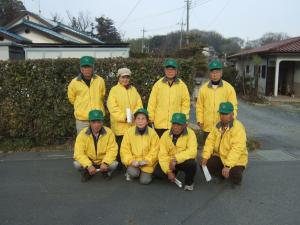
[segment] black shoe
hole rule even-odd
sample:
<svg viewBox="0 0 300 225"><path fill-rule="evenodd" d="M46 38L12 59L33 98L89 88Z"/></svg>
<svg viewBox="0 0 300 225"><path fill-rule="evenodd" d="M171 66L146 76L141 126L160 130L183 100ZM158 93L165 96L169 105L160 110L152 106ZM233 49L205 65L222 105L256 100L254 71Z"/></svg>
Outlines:
<svg viewBox="0 0 300 225"><path fill-rule="evenodd" d="M87 170L85 170L81 172L81 182L86 182L92 178L92 177Z"/></svg>
<svg viewBox="0 0 300 225"><path fill-rule="evenodd" d="M112 176L110 172L104 172L106 173L102 173L102 177L106 180L111 180L112 178Z"/></svg>

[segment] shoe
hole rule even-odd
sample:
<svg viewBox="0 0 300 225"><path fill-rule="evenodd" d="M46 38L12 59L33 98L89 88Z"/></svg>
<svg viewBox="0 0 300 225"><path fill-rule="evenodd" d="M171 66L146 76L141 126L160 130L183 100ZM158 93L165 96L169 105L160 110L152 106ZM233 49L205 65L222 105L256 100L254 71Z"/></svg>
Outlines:
<svg viewBox="0 0 300 225"><path fill-rule="evenodd" d="M185 185L184 188L185 191L193 191L194 189L194 184L190 184L192 185Z"/></svg>
<svg viewBox="0 0 300 225"><path fill-rule="evenodd" d="M126 181L132 181L132 180L129 174L127 173L125 173Z"/></svg>
<svg viewBox="0 0 300 225"><path fill-rule="evenodd" d="M107 173L102 173L103 178L106 180L111 180L112 176L110 175L113 173L109 172L105 172Z"/></svg>
<svg viewBox="0 0 300 225"><path fill-rule="evenodd" d="M92 178L92 177L87 170L85 170L81 172L81 182L86 182Z"/></svg>

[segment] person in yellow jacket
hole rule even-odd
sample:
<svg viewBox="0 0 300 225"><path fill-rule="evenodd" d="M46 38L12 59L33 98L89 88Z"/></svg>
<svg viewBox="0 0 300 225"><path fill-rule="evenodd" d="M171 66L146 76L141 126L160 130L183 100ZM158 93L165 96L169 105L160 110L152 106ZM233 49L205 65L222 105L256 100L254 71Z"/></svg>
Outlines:
<svg viewBox="0 0 300 225"><path fill-rule="evenodd" d="M134 115L135 121L135 126L128 129L124 136L120 150L122 163L127 167L126 180L130 180L133 178L139 178L140 184L149 184L152 180L152 174L157 163L158 159L157 160L159 149L159 138L155 131L152 128L148 127L148 120L149 122L148 111L142 108L136 111Z"/></svg>
<svg viewBox="0 0 300 225"><path fill-rule="evenodd" d="M204 133L204 143L209 133L213 130L215 125L219 120L218 108L221 102L225 102L230 101L234 106L234 115L237 116L237 102L236 93L233 87L227 82L222 79L222 64L219 60L214 60L209 63L210 77L210 81L209 81L202 85L199 91L196 104L196 116L197 122L200 128Z"/></svg>
<svg viewBox="0 0 300 225"><path fill-rule="evenodd" d="M161 171L167 175L168 179L172 182L174 182L178 171L183 171L185 174L185 183L184 190L192 191L194 187L194 179L196 172L196 163L195 159L197 155L197 139L195 134L193 130L187 127L186 115L182 113L174 113L171 120L172 124L171 130L165 131L160 140L160 149L158 157L159 161L159 164L156 169L155 175L160 177Z"/></svg>
<svg viewBox="0 0 300 225"><path fill-rule="evenodd" d="M229 179L233 184L240 184L242 179L242 174L248 162L248 153L246 145L246 134L245 129L242 123L236 119L234 119L234 105L230 102L225 102L220 104L219 109L220 117L221 121L217 123L213 130L209 134L207 139L203 150L202 155L201 165L206 165L209 171L212 175L217 177Z"/></svg>
<svg viewBox="0 0 300 225"><path fill-rule="evenodd" d="M142 101L140 96L135 87L130 84L131 71L127 68L120 68L117 73L118 79L118 84L113 87L110 91L107 102L107 106L110 113L111 128L116 136L116 140L119 148L120 149L121 144L123 136L128 129L133 126L132 115L134 112L143 107ZM120 156L119 151L117 158L120 163Z"/></svg>
<svg viewBox="0 0 300 225"><path fill-rule="evenodd" d="M113 132L107 127L103 126L104 116L102 110L91 110L88 115L89 121L89 127L83 129L78 135L76 139L74 153L74 167L79 170L82 174L82 181L84 182L88 180L99 171L106 177L110 177L112 172L117 168L118 163L116 160L117 151L118 149Z"/></svg>
<svg viewBox="0 0 300 225"><path fill-rule="evenodd" d="M166 130L171 128L171 122L170 122L172 115L176 112L180 112L185 114L187 119L189 118L190 106L190 97L187 86L181 79L177 77L178 71L178 65L175 59L166 59L164 63L164 68L165 76L157 81L154 85L151 92L148 103L149 118L151 123L153 123L157 133L160 138Z"/></svg>
<svg viewBox="0 0 300 225"><path fill-rule="evenodd" d="M68 87L68 98L71 104L74 105L74 115L76 120L76 124L77 134L84 128L89 126L88 118L88 114L90 110L94 109L98 109L104 112L104 107L103 103L106 89L104 79L94 73L94 58L89 56L84 56L80 58L80 72L78 76L71 81Z"/></svg>

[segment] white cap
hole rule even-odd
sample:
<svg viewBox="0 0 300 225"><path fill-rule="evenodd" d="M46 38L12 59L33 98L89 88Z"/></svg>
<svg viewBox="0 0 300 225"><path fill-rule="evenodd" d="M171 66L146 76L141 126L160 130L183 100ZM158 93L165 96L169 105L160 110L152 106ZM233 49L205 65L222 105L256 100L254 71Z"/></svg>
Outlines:
<svg viewBox="0 0 300 225"><path fill-rule="evenodd" d="M130 69L126 68L120 68L119 70L118 68L117 77L121 76L125 76L126 75L131 76L131 72Z"/></svg>

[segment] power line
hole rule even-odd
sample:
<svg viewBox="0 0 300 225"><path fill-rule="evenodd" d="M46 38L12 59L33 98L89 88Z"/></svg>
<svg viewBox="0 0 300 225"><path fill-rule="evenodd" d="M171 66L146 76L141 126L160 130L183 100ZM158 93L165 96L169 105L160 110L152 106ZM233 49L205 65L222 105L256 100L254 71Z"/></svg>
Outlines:
<svg viewBox="0 0 300 225"><path fill-rule="evenodd" d="M142 0L138 0L137 2L129 13L120 25L119 28L119 29L123 26L130 16L135 10Z"/></svg>
<svg viewBox="0 0 300 225"><path fill-rule="evenodd" d="M223 7L219 12L214 18L215 19L211 20L211 22L206 26L205 30L206 30L215 22L225 9L229 3L230 1L231 0L227 0L227 1Z"/></svg>

